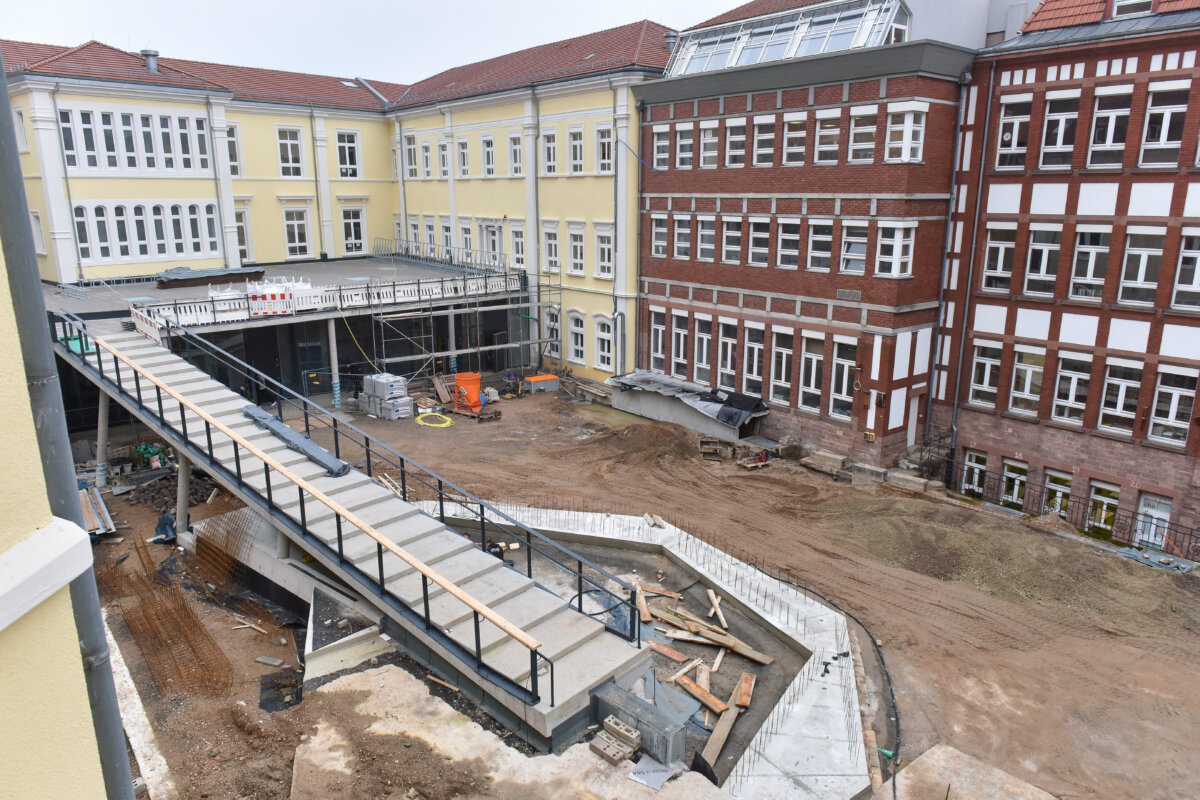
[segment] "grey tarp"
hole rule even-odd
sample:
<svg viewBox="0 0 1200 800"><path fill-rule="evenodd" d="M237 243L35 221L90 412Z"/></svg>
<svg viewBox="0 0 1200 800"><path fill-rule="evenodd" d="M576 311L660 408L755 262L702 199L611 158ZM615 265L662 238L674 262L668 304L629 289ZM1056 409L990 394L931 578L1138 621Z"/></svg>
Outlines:
<svg viewBox="0 0 1200 800"><path fill-rule="evenodd" d="M268 430L281 439L291 449L303 454L310 460L327 470L329 477L341 477L349 471L349 464L335 457L323 448L285 424L269 413L254 405L245 405L242 414L255 422L257 426Z"/></svg>
<svg viewBox="0 0 1200 800"><path fill-rule="evenodd" d="M674 397L705 415L733 428L740 428L747 420L768 414L769 410L760 398L730 391L716 390L667 375L642 371L638 371L609 379L606 383L618 386L624 390L635 389L650 391L669 397Z"/></svg>

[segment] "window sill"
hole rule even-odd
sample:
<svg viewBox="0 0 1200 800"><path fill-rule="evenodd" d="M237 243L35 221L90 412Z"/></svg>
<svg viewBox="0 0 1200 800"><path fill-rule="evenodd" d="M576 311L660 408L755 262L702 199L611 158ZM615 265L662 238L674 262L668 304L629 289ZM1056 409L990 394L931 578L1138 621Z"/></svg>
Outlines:
<svg viewBox="0 0 1200 800"><path fill-rule="evenodd" d="M1041 421L1035 412L1024 412L1011 409L1000 412L1001 418L1014 419L1035 424L1039 424Z"/></svg>
<svg viewBox="0 0 1200 800"><path fill-rule="evenodd" d="M912 166L923 165L926 163L922 160L898 160L884 159L883 163L887 165L908 165Z"/></svg>
<svg viewBox="0 0 1200 800"><path fill-rule="evenodd" d="M761 268L765 269L770 266L766 263L756 263L750 262L746 266L757 268Z"/></svg>
<svg viewBox="0 0 1200 800"><path fill-rule="evenodd" d="M596 280L601 280L610 281L614 280L614 276L610 274L606 275L602 274L593 274L591 277Z"/></svg>
<svg viewBox="0 0 1200 800"><path fill-rule="evenodd" d="M692 170L692 166L676 166L674 169L681 171L688 171Z"/></svg>
<svg viewBox="0 0 1200 800"><path fill-rule="evenodd" d="M821 167L835 167L839 165L839 161L815 161L812 166Z"/></svg>
<svg viewBox="0 0 1200 800"><path fill-rule="evenodd" d="M798 271L799 269L797 265L790 265L776 264L774 268L787 271Z"/></svg>
<svg viewBox="0 0 1200 800"><path fill-rule="evenodd" d="M773 162L771 163L756 163L752 165L755 168L770 168L776 166Z"/></svg>
<svg viewBox="0 0 1200 800"><path fill-rule="evenodd" d="M865 274L865 269L856 271L842 269L838 271L840 275L852 277L864 277L866 273Z"/></svg>
<svg viewBox="0 0 1200 800"><path fill-rule="evenodd" d="M914 276L910 274L900 275L892 275L877 272L873 277L889 280L910 280L914 278Z"/></svg>
<svg viewBox="0 0 1200 800"><path fill-rule="evenodd" d="M568 358L567 362L571 364L585 368L587 367L585 361Z"/></svg>
<svg viewBox="0 0 1200 800"><path fill-rule="evenodd" d="M1097 428L1092 431L1095 435L1105 438L1117 441L1132 442L1133 440L1132 432L1124 432L1102 428Z"/></svg>
<svg viewBox="0 0 1200 800"><path fill-rule="evenodd" d="M972 410L996 414L996 408L994 404L987 404L979 401L969 400L963 405Z"/></svg>
<svg viewBox="0 0 1200 800"><path fill-rule="evenodd" d="M732 165L727 163L725 166L726 169L742 169L747 165L741 164Z"/></svg>
<svg viewBox="0 0 1200 800"><path fill-rule="evenodd" d="M1187 446L1186 442L1178 442L1148 438L1140 442L1149 447L1173 453L1187 453Z"/></svg>
<svg viewBox="0 0 1200 800"><path fill-rule="evenodd" d="M818 268L806 267L805 271L809 273L820 274L830 274L831 270L828 268Z"/></svg>
<svg viewBox="0 0 1200 800"><path fill-rule="evenodd" d="M1049 427L1080 433L1086 432L1082 422L1078 423L1052 418L1043 422Z"/></svg>
<svg viewBox="0 0 1200 800"><path fill-rule="evenodd" d="M568 270L565 274L570 277L586 277L585 271Z"/></svg>

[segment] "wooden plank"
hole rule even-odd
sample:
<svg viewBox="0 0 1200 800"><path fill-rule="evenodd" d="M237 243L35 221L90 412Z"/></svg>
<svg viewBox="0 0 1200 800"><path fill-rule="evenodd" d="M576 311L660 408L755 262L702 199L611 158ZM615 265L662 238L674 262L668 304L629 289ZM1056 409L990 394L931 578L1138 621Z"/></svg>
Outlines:
<svg viewBox="0 0 1200 800"><path fill-rule="evenodd" d="M681 663L687 660L687 657L673 649L657 642L649 642L649 647L653 650L677 662ZM724 649L720 652L724 653Z"/></svg>
<svg viewBox="0 0 1200 800"><path fill-rule="evenodd" d="M432 675L425 676L431 681L451 691L458 692L458 688Z"/></svg>
<svg viewBox="0 0 1200 800"><path fill-rule="evenodd" d="M686 620L717 633L724 633L724 631L715 624L710 623L704 619L684 608L679 608L674 611L681 619Z"/></svg>
<svg viewBox="0 0 1200 800"><path fill-rule="evenodd" d="M765 665L770 665L774 663L774 658L754 649L744 642L724 632L715 632L702 628L697 634L732 651L752 661Z"/></svg>
<svg viewBox="0 0 1200 800"><path fill-rule="evenodd" d="M652 585L639 585L639 588L647 594L663 596L682 601L683 597L681 594L664 589L664 588Z"/></svg>
<svg viewBox="0 0 1200 800"><path fill-rule="evenodd" d="M636 590L636 603L640 616L641 623L650 623L653 618L647 604L644 593L640 587Z"/></svg>
<svg viewBox="0 0 1200 800"><path fill-rule="evenodd" d="M689 678L682 676L676 680L676 684L700 701L702 705L719 714L724 713L728 708L727 704L723 702L709 692L705 690Z"/></svg>
<svg viewBox="0 0 1200 800"><path fill-rule="evenodd" d="M703 663L703 659L694 659L667 680L667 682L674 682L685 675L692 670Z"/></svg>
<svg viewBox="0 0 1200 800"><path fill-rule="evenodd" d="M669 631L664 634L669 638L676 641L681 641L696 644L708 645L717 647L721 647L721 645L701 636L684 631Z"/></svg>
<svg viewBox="0 0 1200 800"><path fill-rule="evenodd" d="M711 766L715 766L721 751L725 745L741 709L733 705L734 699L731 695L729 707L720 717L702 752L702 758Z"/></svg>
<svg viewBox="0 0 1200 800"><path fill-rule="evenodd" d="M743 672L738 685L735 691L735 697L731 699L731 702L742 708L748 708L751 702L756 680L755 674Z"/></svg>
<svg viewBox="0 0 1200 800"><path fill-rule="evenodd" d="M723 647L718 653L713 666L710 670L714 673L718 672L720 667L723 662L727 649L726 651Z"/></svg>
<svg viewBox="0 0 1200 800"><path fill-rule="evenodd" d="M707 691L711 691L711 669L702 663L697 667L696 682L701 688Z"/></svg>
<svg viewBox="0 0 1200 800"><path fill-rule="evenodd" d="M539 641L443 576L435 570L403 549L351 511L254 444L248 441L196 404L101 339L94 339L94 345L107 351L162 392L181 404L201 420L208 422L212 428L238 443L239 447L303 490L311 497L342 517L345 522L367 534L386 550L394 554L422 575L486 619L529 650L539 650L542 645Z"/></svg>
<svg viewBox="0 0 1200 800"><path fill-rule="evenodd" d="M712 607L708 616L712 616L714 612L722 628L727 629L729 626L720 607L722 598L718 596L709 588L707 593L712 604Z"/></svg>
<svg viewBox="0 0 1200 800"><path fill-rule="evenodd" d="M92 532L98 530L99 526L92 504L90 495L86 489L80 489L78 492L84 519L85 527L88 532Z"/></svg>
<svg viewBox="0 0 1200 800"><path fill-rule="evenodd" d="M433 379L434 388L440 402L444 406L451 404L452 398L445 382L445 377L440 374L436 374Z"/></svg>

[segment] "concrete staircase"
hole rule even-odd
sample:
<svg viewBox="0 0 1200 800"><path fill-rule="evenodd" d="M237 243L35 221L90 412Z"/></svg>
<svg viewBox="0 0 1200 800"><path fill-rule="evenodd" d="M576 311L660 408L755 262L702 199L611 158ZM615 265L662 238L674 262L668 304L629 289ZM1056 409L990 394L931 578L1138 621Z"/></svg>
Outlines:
<svg viewBox="0 0 1200 800"><path fill-rule="evenodd" d="M558 725L569 722L576 726L589 705L589 692L608 678L644 668L650 653L611 633L599 622L579 612L565 600L479 548L477 543L450 529L357 469L337 479L241 414L247 400L140 333L94 333L103 342L230 428L240 445L251 444L363 520L400 547L540 642L540 653L554 662L555 706L550 707L550 675L543 665L538 677L540 701L533 707L477 672L473 659L463 659L428 635L425 629L381 598L376 585L337 561L336 516L327 506L306 496L305 528L333 551L333 557L277 519L271 519L277 528L391 620L458 670L459 674L550 742ZM141 380L143 407L115 390L111 355L105 358L105 381L74 358L57 342L60 355L160 433L182 438L179 403L164 393L165 428L158 420L154 386ZM528 688L530 681L530 650L485 619L480 626L483 661L489 668ZM432 581L429 586L431 624L473 654L476 645L472 610ZM383 568L386 589L420 615L424 611L421 575L403 559L385 550ZM368 576L378 576L377 542L365 533L343 521L342 556ZM276 510L300 525L300 495L294 483L272 470L271 490ZM239 463L244 484L265 495L266 478L262 461L242 449ZM234 473L234 445L229 436L212 431L213 459ZM216 471L212 477L268 516L264 502ZM199 450L208 453L204 425L188 413L187 437ZM122 365L120 379L126 392L133 394L134 370ZM204 466L200 453L191 453L193 460Z"/></svg>

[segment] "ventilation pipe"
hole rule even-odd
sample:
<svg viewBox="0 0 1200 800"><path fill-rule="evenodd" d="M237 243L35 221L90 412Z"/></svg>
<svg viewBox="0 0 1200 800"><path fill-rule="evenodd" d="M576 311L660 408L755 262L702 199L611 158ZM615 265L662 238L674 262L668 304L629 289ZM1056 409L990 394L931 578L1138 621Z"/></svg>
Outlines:
<svg viewBox="0 0 1200 800"><path fill-rule="evenodd" d="M159 51L151 49L145 49L140 51L140 55L144 57L146 69L152 73L159 73L158 62Z"/></svg>
<svg viewBox="0 0 1200 800"><path fill-rule="evenodd" d="M664 46L669 53L674 53L678 40L678 33L675 31L667 31L663 33L664 41Z"/></svg>

